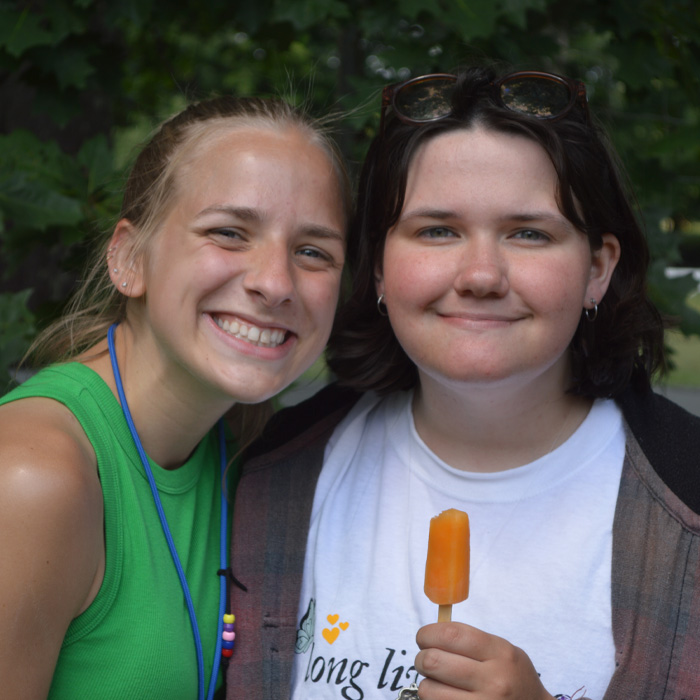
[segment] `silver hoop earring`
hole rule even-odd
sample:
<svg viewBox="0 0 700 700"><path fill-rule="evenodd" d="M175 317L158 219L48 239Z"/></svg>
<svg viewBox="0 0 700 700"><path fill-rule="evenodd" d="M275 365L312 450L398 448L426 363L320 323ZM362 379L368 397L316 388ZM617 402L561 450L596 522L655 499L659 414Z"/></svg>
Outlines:
<svg viewBox="0 0 700 700"><path fill-rule="evenodd" d="M377 300L377 307L378 313L382 316L389 316L386 310L386 306L384 302L385 296L384 294L380 294Z"/></svg>
<svg viewBox="0 0 700 700"><path fill-rule="evenodd" d="M596 320L598 313L598 305L595 299L591 298L589 301L593 304L593 309L584 308L584 313L587 321L592 322Z"/></svg>

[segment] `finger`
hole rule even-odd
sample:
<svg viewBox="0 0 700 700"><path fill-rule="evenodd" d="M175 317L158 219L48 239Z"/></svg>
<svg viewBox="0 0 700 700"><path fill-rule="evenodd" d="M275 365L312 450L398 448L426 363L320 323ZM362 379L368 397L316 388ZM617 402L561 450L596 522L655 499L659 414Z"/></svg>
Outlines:
<svg viewBox="0 0 700 700"><path fill-rule="evenodd" d="M420 644L424 645L426 641L435 640L439 646L423 647L416 657L415 666L419 673L428 679L458 691L467 692L464 698L525 698L529 700L543 697L551 699L551 695L545 690L529 657L524 651L501 638L460 623L445 623L425 627L420 630ZM437 691L432 685L428 685L431 694L446 692L441 688Z"/></svg>
<svg viewBox="0 0 700 700"><path fill-rule="evenodd" d="M445 685L457 690L476 690L479 685L479 674L484 663L461 655L435 648L428 648L420 651L417 655L415 661L415 666L419 673L429 680L433 681L439 685ZM437 692L431 683L427 683L433 693Z"/></svg>
<svg viewBox="0 0 700 700"><path fill-rule="evenodd" d="M417 643L420 649L435 648L477 660L484 661L496 655L499 645L503 643L502 639L486 633L479 629L463 623L450 622L448 623L435 623L427 625L419 629L416 638Z"/></svg>

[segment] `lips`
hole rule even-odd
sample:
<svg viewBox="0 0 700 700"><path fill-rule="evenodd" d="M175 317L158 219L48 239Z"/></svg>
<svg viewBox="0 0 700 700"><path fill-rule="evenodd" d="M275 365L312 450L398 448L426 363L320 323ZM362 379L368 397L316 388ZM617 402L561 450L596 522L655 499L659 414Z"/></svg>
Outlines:
<svg viewBox="0 0 700 700"><path fill-rule="evenodd" d="M504 314L494 313L472 312L457 311L453 312L447 311L442 311L437 314L444 318L467 322L484 323L511 323L523 319L526 314Z"/></svg>
<svg viewBox="0 0 700 700"><path fill-rule="evenodd" d="M245 341L255 346L272 348L276 347L284 342L286 337L287 331L279 328L261 328L250 323L234 319L230 321L222 319L218 317L214 317L216 324L226 333L234 337Z"/></svg>

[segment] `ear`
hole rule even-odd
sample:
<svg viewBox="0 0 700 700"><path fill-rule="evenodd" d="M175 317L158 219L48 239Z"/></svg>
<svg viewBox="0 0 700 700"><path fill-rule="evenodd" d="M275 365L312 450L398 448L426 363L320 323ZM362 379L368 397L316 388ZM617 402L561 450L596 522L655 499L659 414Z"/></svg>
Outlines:
<svg viewBox="0 0 700 700"><path fill-rule="evenodd" d="M109 275L112 282L119 292L128 297L137 298L142 296L146 291L143 273L143 266L141 257L136 255L136 245L137 229L128 219L121 219L117 224L110 241L107 258L109 267Z"/></svg>
<svg viewBox="0 0 700 700"><path fill-rule="evenodd" d="M612 276L620 257L621 248L617 236L607 233L602 236L603 243L601 247L593 252L589 279L584 306L589 305L589 300L593 299L599 304L607 292Z"/></svg>

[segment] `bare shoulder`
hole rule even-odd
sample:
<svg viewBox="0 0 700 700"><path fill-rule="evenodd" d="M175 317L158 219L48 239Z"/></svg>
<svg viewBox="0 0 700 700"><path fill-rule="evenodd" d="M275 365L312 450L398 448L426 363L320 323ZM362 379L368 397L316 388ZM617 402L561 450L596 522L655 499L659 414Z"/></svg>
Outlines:
<svg viewBox="0 0 700 700"><path fill-rule="evenodd" d="M92 528L102 529L102 497L94 451L78 421L68 409L53 400L41 398L26 398L0 407L0 533L13 532L19 539L31 530L34 543L55 540L61 552L65 547L58 542L69 533L84 544Z"/></svg>
<svg viewBox="0 0 700 700"><path fill-rule="evenodd" d="M3 448L14 443L20 448L22 441L12 439L17 431L21 431L23 439L28 434L34 437L27 447L39 447L51 440L57 439L67 447L71 446L92 452L92 448L79 423L70 410L56 400L40 397L33 397L22 399L0 406L0 436Z"/></svg>
<svg viewBox="0 0 700 700"><path fill-rule="evenodd" d="M101 500L94 450L78 421L70 411L58 402L43 398L25 398L0 407L0 499L12 501L6 504L9 508L27 508L37 510L35 503L41 503L42 512L35 515L41 520L78 505L87 506L92 499Z"/></svg>
<svg viewBox="0 0 700 700"><path fill-rule="evenodd" d="M68 409L53 400L41 398L25 398L0 407L0 549L3 553L3 563L0 569L0 630L0 676L5 687L23 689L22 698L45 697L64 635L70 622L88 606L100 585L104 564L103 514L102 496L94 452L79 423ZM27 688L29 678L36 688Z"/></svg>

